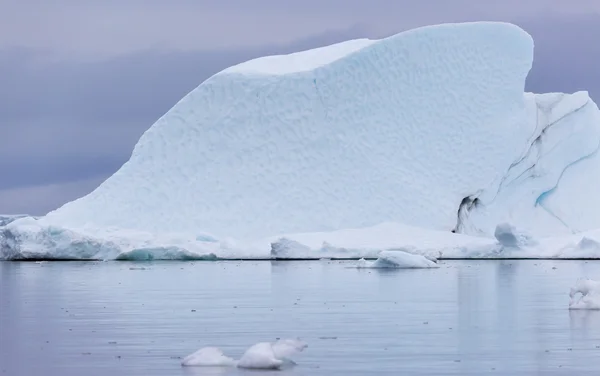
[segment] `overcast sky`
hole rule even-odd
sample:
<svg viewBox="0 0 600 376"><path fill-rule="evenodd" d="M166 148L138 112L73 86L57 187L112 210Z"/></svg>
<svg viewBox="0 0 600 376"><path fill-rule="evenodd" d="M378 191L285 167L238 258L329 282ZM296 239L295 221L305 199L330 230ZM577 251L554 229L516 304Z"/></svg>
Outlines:
<svg viewBox="0 0 600 376"><path fill-rule="evenodd" d="M89 192L125 162L140 134L183 96L212 74L233 64L261 55L290 52L360 37L383 37L413 27L444 22L479 20L501 20L515 22L532 34L536 44L534 68L528 80L528 89L536 92L588 90L600 102L600 45L596 42L600 29L600 1L596 0L368 0L31 0L0 0L0 213L19 213L42 214Z"/></svg>

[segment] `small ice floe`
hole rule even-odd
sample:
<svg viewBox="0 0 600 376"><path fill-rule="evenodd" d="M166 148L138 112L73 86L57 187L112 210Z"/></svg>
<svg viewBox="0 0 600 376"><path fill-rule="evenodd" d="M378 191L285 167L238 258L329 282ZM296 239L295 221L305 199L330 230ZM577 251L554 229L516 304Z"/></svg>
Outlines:
<svg viewBox="0 0 600 376"><path fill-rule="evenodd" d="M413 254L407 252L396 250L398 251L383 251L379 253L378 258L374 261L368 261L364 259L359 259L356 268L388 268L405 269L428 268L438 268L437 260L425 257L425 256Z"/></svg>
<svg viewBox="0 0 600 376"><path fill-rule="evenodd" d="M214 347L204 347L189 355L185 357L182 361L182 366L197 366L212 367L235 366L237 362L232 358L225 356L221 349Z"/></svg>
<svg viewBox="0 0 600 376"><path fill-rule="evenodd" d="M235 367L249 369L270 369L275 370L284 368L286 366L292 366L296 364L288 358L293 355L304 350L307 346L307 344L297 339L283 339L272 342L261 342L249 347L239 360L235 360L225 355L219 348L213 347L205 347L187 356L182 360L181 365L188 367Z"/></svg>
<svg viewBox="0 0 600 376"><path fill-rule="evenodd" d="M590 279L581 279L576 282L576 284L570 289L569 298L570 296L569 309L576 310L600 310L600 282ZM580 293L579 299L575 300L575 297L579 295Z"/></svg>

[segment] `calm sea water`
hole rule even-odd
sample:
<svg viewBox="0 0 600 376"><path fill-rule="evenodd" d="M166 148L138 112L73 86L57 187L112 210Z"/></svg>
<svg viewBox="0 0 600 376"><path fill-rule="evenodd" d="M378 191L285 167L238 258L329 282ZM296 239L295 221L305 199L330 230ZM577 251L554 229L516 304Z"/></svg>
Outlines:
<svg viewBox="0 0 600 376"><path fill-rule="evenodd" d="M132 263L120 262L92 263L0 263L0 374L14 376L57 375L73 376L168 375L273 375L269 372L181 368L180 358L206 345L222 347L227 355L238 358L248 346L260 341L299 336L310 346L296 358L297 368L279 373L289 375L479 375L484 374L507 375L597 375L600 371L600 312L590 311L571 312L567 308L569 287L579 276L600 277L600 261L448 261L438 270L402 270L382 271L353 269L350 262L313 261L309 262L175 262Z"/></svg>

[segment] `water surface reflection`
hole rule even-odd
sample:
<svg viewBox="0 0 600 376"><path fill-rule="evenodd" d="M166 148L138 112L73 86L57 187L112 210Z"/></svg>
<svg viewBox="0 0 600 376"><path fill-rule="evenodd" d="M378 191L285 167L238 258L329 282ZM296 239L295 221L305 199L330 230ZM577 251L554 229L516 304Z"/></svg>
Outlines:
<svg viewBox="0 0 600 376"><path fill-rule="evenodd" d="M430 375L531 374L558 375L568 373L597 375L600 369L600 312L567 310L569 287L578 277L600 275L600 263L579 261L445 261L440 269L428 270L358 270L342 262L319 261L314 262L157 262L138 264L122 262L92 263L0 263L0 373L13 376L46 374L91 376L100 375L259 375L263 373L229 369L192 369L179 367L180 358L205 345L220 346L227 355L237 358L253 343L281 337L301 337L309 343L309 349L298 358L299 367L279 374L300 375ZM143 266L145 270L129 268Z"/></svg>

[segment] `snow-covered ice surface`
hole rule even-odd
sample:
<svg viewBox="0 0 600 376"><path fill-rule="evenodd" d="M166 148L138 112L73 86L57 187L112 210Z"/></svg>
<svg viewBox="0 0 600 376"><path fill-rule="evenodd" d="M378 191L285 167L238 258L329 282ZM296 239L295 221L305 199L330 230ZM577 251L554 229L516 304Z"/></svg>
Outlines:
<svg viewBox="0 0 600 376"><path fill-rule="evenodd" d="M600 310L600 282L589 279L579 279L571 289L569 294L570 300L569 305L569 309L576 310Z"/></svg>
<svg viewBox="0 0 600 376"><path fill-rule="evenodd" d="M208 347L202 348L187 356L182 361L182 366L191 367L223 367L236 366L239 368L252 369L275 370L280 369L286 366L292 366L296 364L289 358L293 355L303 351L307 346L306 342L296 339L280 339L273 342L260 342L253 345L245 351L241 358L237 361L225 355L220 348L212 347Z"/></svg>
<svg viewBox="0 0 600 376"><path fill-rule="evenodd" d="M600 187L600 112L586 92L537 94L524 93L524 82L533 62L533 42L530 35L512 23L476 22L422 27L379 40L360 39L287 55L258 58L226 69L200 84L146 131L136 145L129 161L91 193L37 219L19 218L0 227L0 258L163 259L377 257L381 251L401 250L432 257L600 257L600 198L596 193Z"/></svg>
<svg viewBox="0 0 600 376"><path fill-rule="evenodd" d="M387 269L409 269L432 268L438 268L439 266L436 262L424 256L412 254L404 251L384 251L378 254L378 258L374 261L369 261L363 258L359 260L356 266L357 268L376 269L384 268Z"/></svg>

